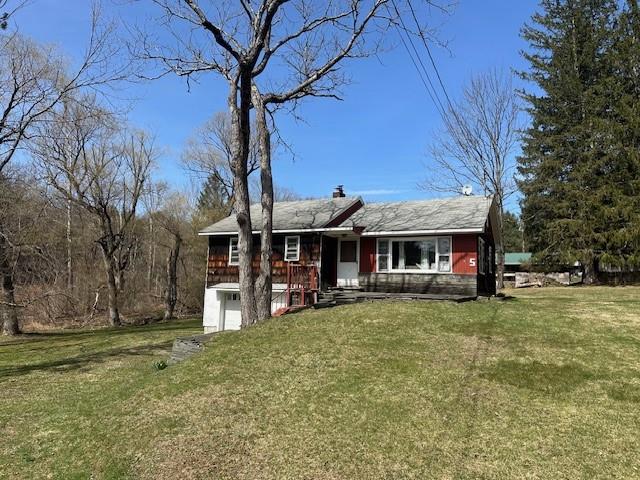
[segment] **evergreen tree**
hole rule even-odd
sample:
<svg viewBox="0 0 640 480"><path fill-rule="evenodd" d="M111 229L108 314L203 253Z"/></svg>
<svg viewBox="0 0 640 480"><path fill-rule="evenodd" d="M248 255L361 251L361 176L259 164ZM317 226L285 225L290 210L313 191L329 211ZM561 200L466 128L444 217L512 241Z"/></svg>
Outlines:
<svg viewBox="0 0 640 480"><path fill-rule="evenodd" d="M536 85L541 93L524 93L532 123L525 135L522 155L519 159L520 187L523 193L522 214L528 244L540 260L550 264L571 264L577 260L583 264L586 281L592 281L599 262L621 264L635 261L638 250L637 219L632 212L638 201L637 134L629 131L630 122L637 121L637 60L631 61L637 44L628 25L633 17L629 12L620 12L616 0L542 0L543 12L533 15L533 25L524 26L522 37L530 43L531 50L523 54L531 68L521 76Z"/></svg>
<svg viewBox="0 0 640 480"><path fill-rule="evenodd" d="M205 182L199 195L197 202L197 209L201 212L206 212L214 210L226 211L228 213L230 202L226 189L216 175L210 175Z"/></svg>
<svg viewBox="0 0 640 480"><path fill-rule="evenodd" d="M198 197L196 205L196 211L194 216L196 228L201 228L216 222L229 215L231 211L232 201L228 194L226 189L220 180L216 175L210 175L205 182Z"/></svg>
<svg viewBox="0 0 640 480"><path fill-rule="evenodd" d="M511 212L507 211L503 215L502 223L503 229L503 243L505 252L523 252L524 250L523 239L520 220L518 216Z"/></svg>

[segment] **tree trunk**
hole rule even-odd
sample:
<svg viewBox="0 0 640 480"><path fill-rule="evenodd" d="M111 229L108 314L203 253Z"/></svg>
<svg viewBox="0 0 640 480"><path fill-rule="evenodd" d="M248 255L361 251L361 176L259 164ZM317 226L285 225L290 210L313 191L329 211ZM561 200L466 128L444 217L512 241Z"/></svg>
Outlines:
<svg viewBox="0 0 640 480"><path fill-rule="evenodd" d="M584 284L591 285L597 283L597 272L598 270L597 265L597 261L595 258L590 261L584 262L583 267L583 276L582 280Z"/></svg>
<svg viewBox="0 0 640 480"><path fill-rule="evenodd" d="M108 297L109 319L111 326L121 326L121 321L119 313L119 307L117 277L115 261L107 248L101 244L104 264L107 278Z"/></svg>
<svg viewBox="0 0 640 480"><path fill-rule="evenodd" d="M167 261L167 289L165 299L165 306L164 319L167 320L174 318L174 311L177 301L177 267L182 239L179 234L174 234L174 243L173 248L170 249Z"/></svg>
<svg viewBox="0 0 640 480"><path fill-rule="evenodd" d="M71 292L74 283L73 274L72 251L72 208L71 193L67 202L67 216L66 237L67 257L66 261L67 273L67 289Z"/></svg>
<svg viewBox="0 0 640 480"><path fill-rule="evenodd" d="M496 286L498 292L504 288L504 269L505 271L504 262L505 258L504 253L504 248L502 244L496 249L497 270L496 268Z"/></svg>
<svg viewBox="0 0 640 480"><path fill-rule="evenodd" d="M13 273L9 259L9 250L5 236L0 234L0 278L1 282L0 295L0 320L2 320L2 335L16 335L21 333L18 320L17 309L15 305L15 299L13 277ZM2 227L0 224L0 232Z"/></svg>
<svg viewBox="0 0 640 480"><path fill-rule="evenodd" d="M150 294L152 290L153 276L155 258L155 249L154 232L153 219L152 215L149 215L149 256L148 260L147 283L147 289Z"/></svg>
<svg viewBox="0 0 640 480"><path fill-rule="evenodd" d="M502 192L500 191L497 196L498 206L498 214L497 223L498 221L497 229L499 237L497 244L498 245L495 252L497 261L496 276L496 293L504 288L504 242L503 219L503 209Z"/></svg>
<svg viewBox="0 0 640 480"><path fill-rule="evenodd" d="M250 138L251 77L250 71L245 67L241 74L238 86L232 85L229 100L232 123L232 137L234 141L233 163L234 171L235 209L238 226L239 280L242 326L247 327L257 322L257 312L254 288L255 284L252 269L253 245L248 182L248 161Z"/></svg>
<svg viewBox="0 0 640 480"><path fill-rule="evenodd" d="M261 199L262 215L261 238L260 273L256 283L256 296L258 320L263 320L271 317L272 285L272 249L273 187L271 165L271 152L270 133L267 123L265 106L260 93L255 84L252 89L253 104L256 112L256 124L259 143L261 182Z"/></svg>

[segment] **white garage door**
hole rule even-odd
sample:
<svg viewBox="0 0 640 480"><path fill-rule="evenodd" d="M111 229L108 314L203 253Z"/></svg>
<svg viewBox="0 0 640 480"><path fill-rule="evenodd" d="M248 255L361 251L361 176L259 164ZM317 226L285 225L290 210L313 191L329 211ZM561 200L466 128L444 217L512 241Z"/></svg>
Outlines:
<svg viewBox="0 0 640 480"><path fill-rule="evenodd" d="M226 295L224 309L224 330L239 330L241 326L240 293L227 293Z"/></svg>

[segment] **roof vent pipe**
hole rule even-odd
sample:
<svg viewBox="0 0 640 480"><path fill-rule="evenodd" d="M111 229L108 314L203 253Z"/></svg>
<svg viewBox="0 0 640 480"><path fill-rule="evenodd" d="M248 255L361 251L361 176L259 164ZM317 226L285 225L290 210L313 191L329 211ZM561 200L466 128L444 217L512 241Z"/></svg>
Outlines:
<svg viewBox="0 0 640 480"><path fill-rule="evenodd" d="M337 185L333 192L333 198L341 198L346 196L344 192L344 186L340 184L341 185Z"/></svg>

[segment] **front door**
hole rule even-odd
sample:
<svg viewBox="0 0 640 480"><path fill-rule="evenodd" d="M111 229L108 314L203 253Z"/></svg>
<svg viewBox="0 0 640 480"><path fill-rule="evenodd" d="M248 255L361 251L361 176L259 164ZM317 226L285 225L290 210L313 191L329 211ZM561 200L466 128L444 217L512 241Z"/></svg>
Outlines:
<svg viewBox="0 0 640 480"><path fill-rule="evenodd" d="M337 278L337 287L358 287L359 256L359 242L357 238L349 238L347 239L340 239L338 247Z"/></svg>

